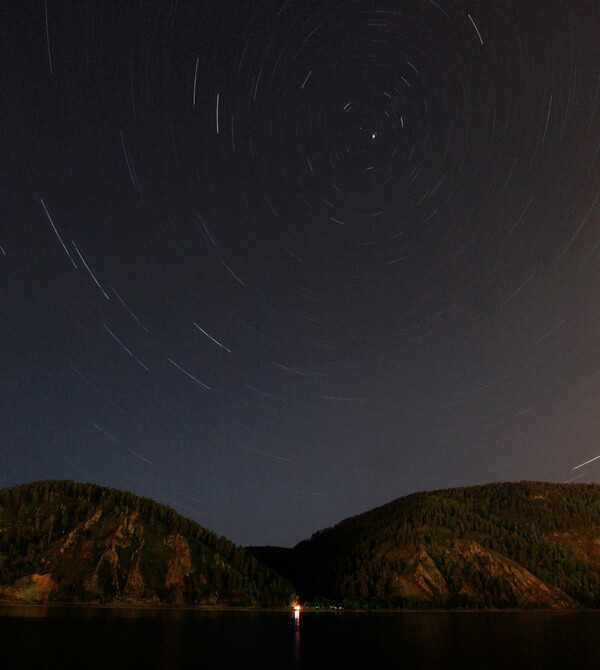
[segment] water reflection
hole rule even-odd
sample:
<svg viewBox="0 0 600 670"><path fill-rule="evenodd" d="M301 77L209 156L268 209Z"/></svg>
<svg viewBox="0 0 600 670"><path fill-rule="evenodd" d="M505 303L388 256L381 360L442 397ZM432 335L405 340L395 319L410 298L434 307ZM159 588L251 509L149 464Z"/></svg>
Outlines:
<svg viewBox="0 0 600 670"><path fill-rule="evenodd" d="M45 605L0 605L0 616L14 617L39 618L44 618L50 615L52 608ZM60 608L62 609L64 614L64 608Z"/></svg>
<svg viewBox="0 0 600 670"><path fill-rule="evenodd" d="M337 669L400 667L404 670L449 670L475 668L502 670L509 668L560 669L572 667L573 658L577 657L577 669L598 669L600 654L600 614L595 612L550 613L343 613L302 611L297 614L288 610L276 612L171 610L23 606L0 608L0 668L13 670L52 667L112 670L136 668L170 670L197 668L204 670L239 668L248 670Z"/></svg>
<svg viewBox="0 0 600 670"><path fill-rule="evenodd" d="M300 605L295 605L294 608L294 657L295 667L299 667L300 663L300 617L301 609Z"/></svg>

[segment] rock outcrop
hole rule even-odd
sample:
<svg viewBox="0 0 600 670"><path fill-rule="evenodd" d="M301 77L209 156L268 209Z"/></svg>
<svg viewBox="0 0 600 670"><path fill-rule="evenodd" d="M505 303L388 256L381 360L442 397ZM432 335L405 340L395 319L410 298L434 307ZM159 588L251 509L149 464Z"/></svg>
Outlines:
<svg viewBox="0 0 600 670"><path fill-rule="evenodd" d="M500 595L498 605L513 606L524 608L570 609L578 607L578 602L559 588L545 583L521 565L497 552L483 547L474 541L456 541L451 549L446 550L445 562L459 564L463 575L457 594L476 602L481 589L492 590Z"/></svg>
<svg viewBox="0 0 600 670"><path fill-rule="evenodd" d="M424 548L422 548L409 559L405 568L392 576L391 581L396 590L398 597L425 602L433 598L446 598L449 594L448 587L442 574Z"/></svg>

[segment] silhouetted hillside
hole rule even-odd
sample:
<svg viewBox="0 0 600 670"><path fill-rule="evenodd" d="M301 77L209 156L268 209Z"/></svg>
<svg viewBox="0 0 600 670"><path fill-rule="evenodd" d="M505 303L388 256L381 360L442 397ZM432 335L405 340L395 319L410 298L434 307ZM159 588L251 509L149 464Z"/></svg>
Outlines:
<svg viewBox="0 0 600 670"><path fill-rule="evenodd" d="M192 521L182 517L170 508L132 494L98 486L67 481L43 481L0 490L0 596L20 600L111 601L170 604L287 605L293 596L291 585L226 539L219 537Z"/></svg>
<svg viewBox="0 0 600 670"><path fill-rule="evenodd" d="M486 485L413 494L344 521L332 528L321 531L272 561L273 548L250 548L252 552L273 565L292 582L301 597L310 601L325 599L350 606L383 607L500 607L543 608L600 607L600 486L523 482Z"/></svg>

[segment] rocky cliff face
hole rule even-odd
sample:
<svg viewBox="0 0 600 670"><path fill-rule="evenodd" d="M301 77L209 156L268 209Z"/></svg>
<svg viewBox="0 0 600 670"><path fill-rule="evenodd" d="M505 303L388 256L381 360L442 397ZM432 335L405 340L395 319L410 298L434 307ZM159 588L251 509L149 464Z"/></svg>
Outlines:
<svg viewBox="0 0 600 670"><path fill-rule="evenodd" d="M57 590L57 585L50 573L42 574L34 573L16 580L13 584L6 586L0 586L0 595L12 601L33 602L40 602L50 600Z"/></svg>
<svg viewBox="0 0 600 670"><path fill-rule="evenodd" d="M516 562L495 551L486 549L474 541L463 542L455 541L451 549L446 551L445 562L454 562L461 565L461 574L457 585L458 596L464 596L476 603L479 590L483 587L501 594L498 605L515 606L522 608L537 608L568 609L578 607L577 601L558 588L547 584Z"/></svg>
<svg viewBox="0 0 600 670"><path fill-rule="evenodd" d="M164 538L163 542L165 547L171 551L167 565L167 570L165 582L165 589L169 595L169 599L175 604L180 605L184 604L184 595L185 581L193 572L193 566L191 561L189 545L186 539L177 533L174 533Z"/></svg>
<svg viewBox="0 0 600 670"><path fill-rule="evenodd" d="M445 579L425 549L422 548L409 558L404 569L395 571L390 567L390 572L385 576L391 585L391 591L400 598L411 599L424 602L434 598L446 598L449 594Z"/></svg>
<svg viewBox="0 0 600 670"><path fill-rule="evenodd" d="M163 537L158 551L146 552L146 540L148 533L137 512L121 516L113 529L114 522L102 525L102 518L106 516L102 507L97 507L90 516L78 524L67 534L48 547L37 559L39 569L48 571L42 574L34 573L18 579L12 584L0 587L0 594L18 600L47 600L59 592L59 584L62 591L77 590L84 600L119 598L133 601L159 603L163 601L178 605L185 604L186 579L194 572L188 540L179 533L171 533ZM148 570L143 568L144 561L158 571L164 573L164 585L160 594L156 590Z"/></svg>
<svg viewBox="0 0 600 670"><path fill-rule="evenodd" d="M413 553L404 550L404 560L398 560L398 552L382 553L383 566L380 570L379 581L387 585L386 591L396 597L422 603L432 602L445 603L454 593L460 600L476 605L485 603L482 592L495 594L496 605L502 607L568 609L578 607L578 602L560 589L545 583L518 563L497 552L483 547L475 541L456 541L442 552L441 562L446 568L443 574L425 548L421 547Z"/></svg>

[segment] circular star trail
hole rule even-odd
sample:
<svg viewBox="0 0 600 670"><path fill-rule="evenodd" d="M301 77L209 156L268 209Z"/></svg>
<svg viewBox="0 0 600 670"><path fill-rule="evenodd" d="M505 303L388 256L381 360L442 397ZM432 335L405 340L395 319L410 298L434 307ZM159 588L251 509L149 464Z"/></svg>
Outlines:
<svg viewBox="0 0 600 670"><path fill-rule="evenodd" d="M0 264L2 275L2 485L50 477L98 482L153 497L242 544L292 544L320 528L414 490L514 479L598 480L600 288L600 48L596 34L600 13L594 1L538 2L522 7L506 2L259 1L103 3L44 0L9 7L3 41Z"/></svg>

